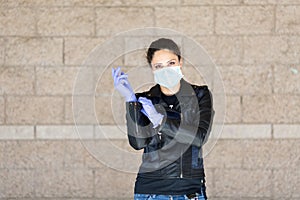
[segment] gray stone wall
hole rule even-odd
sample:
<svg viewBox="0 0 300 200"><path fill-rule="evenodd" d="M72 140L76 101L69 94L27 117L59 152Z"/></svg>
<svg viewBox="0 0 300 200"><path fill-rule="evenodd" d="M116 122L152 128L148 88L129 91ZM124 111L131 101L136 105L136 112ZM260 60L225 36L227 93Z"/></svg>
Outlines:
<svg viewBox="0 0 300 200"><path fill-rule="evenodd" d="M152 27L170 28L181 32L192 38L203 46L216 64L224 83L226 95L226 110L225 123L220 138L212 150L205 158L207 181L207 190L209 199L250 199L256 200L269 199L300 199L300 10L300 0L165 0L161 1L131 0L0 0L0 199L132 199L135 174L125 172L108 167L85 148L86 142L91 141L102 147L112 142L116 147L136 154L137 162L142 153L131 150L125 135L117 135L116 119L123 118L112 112L113 82L109 70L104 71L96 92L95 107L99 122L94 121L85 105L81 109L88 114L81 118L77 128L86 133L80 141L74 127L72 104L72 95L74 82L84 60L94 48L120 32L135 28ZM116 60L113 64L124 66L125 71L145 61L142 54L131 54ZM130 168L133 161L118 156L110 151L104 155L125 168ZM193 66L184 66L185 77L192 82L200 84L205 80L196 75ZM97 123L101 124L108 136L103 137L97 127ZM124 112L124 104L116 102L117 110ZM137 82L143 80L142 74L133 74ZM92 76L95 68L91 67Z"/></svg>

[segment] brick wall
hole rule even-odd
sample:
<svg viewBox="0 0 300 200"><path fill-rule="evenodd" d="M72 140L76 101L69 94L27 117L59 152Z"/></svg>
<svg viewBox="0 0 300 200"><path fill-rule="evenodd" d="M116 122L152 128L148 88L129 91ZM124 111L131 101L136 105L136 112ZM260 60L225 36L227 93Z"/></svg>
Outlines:
<svg viewBox="0 0 300 200"><path fill-rule="evenodd" d="M96 122L91 116L91 110L84 104L79 112L88 113L81 117L77 128L86 134L80 141L74 127L72 104L73 85L84 60L95 46L103 43L119 32L135 28L152 27L171 28L187 35L202 45L216 64L223 80L226 93L226 113L225 122L221 136L212 151L205 157L208 195L211 199L300 199L300 52L300 0L187 0L161 1L131 0L127 1L89 0L0 0L0 199L132 199L135 174L108 167L96 157L85 148L89 144L99 147L114 146L136 154L136 164L141 154L133 151L129 146L125 136L117 132L116 122L124 123L122 112L124 105L120 102L112 102L113 85L108 68L102 75L96 93L95 107L98 118ZM125 70L132 70L134 66L145 62L140 54L115 59L112 65L123 65ZM114 160L113 165L129 169L134 161L105 150L103 160ZM195 82L202 82L200 78L193 73L193 68L187 66L184 70L187 78ZM143 74L136 74L136 80L143 81ZM99 66L91 67L91 77L93 73ZM101 124L104 131L99 131L97 123Z"/></svg>

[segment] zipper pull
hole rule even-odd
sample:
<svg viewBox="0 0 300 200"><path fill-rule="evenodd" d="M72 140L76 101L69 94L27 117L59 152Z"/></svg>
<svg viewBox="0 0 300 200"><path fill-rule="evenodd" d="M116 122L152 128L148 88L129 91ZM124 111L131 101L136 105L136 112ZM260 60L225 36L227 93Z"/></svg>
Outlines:
<svg viewBox="0 0 300 200"><path fill-rule="evenodd" d="M160 132L158 132L159 139L161 140L161 137L162 133Z"/></svg>

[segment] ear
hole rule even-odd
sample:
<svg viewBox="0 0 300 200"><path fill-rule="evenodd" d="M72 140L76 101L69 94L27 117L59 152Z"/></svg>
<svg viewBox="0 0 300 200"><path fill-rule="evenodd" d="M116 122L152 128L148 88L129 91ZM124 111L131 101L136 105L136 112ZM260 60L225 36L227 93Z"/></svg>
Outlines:
<svg viewBox="0 0 300 200"><path fill-rule="evenodd" d="M182 69L183 63L183 58L181 57L179 64L181 69Z"/></svg>

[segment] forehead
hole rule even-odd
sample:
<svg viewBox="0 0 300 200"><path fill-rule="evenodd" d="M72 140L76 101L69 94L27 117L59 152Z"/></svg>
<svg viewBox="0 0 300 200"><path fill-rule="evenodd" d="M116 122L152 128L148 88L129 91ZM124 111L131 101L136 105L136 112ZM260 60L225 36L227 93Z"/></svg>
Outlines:
<svg viewBox="0 0 300 200"><path fill-rule="evenodd" d="M163 50L159 50L155 52L152 59L152 63L161 63L168 62L168 61L173 59L178 60L178 56L169 50L165 49L161 49Z"/></svg>

